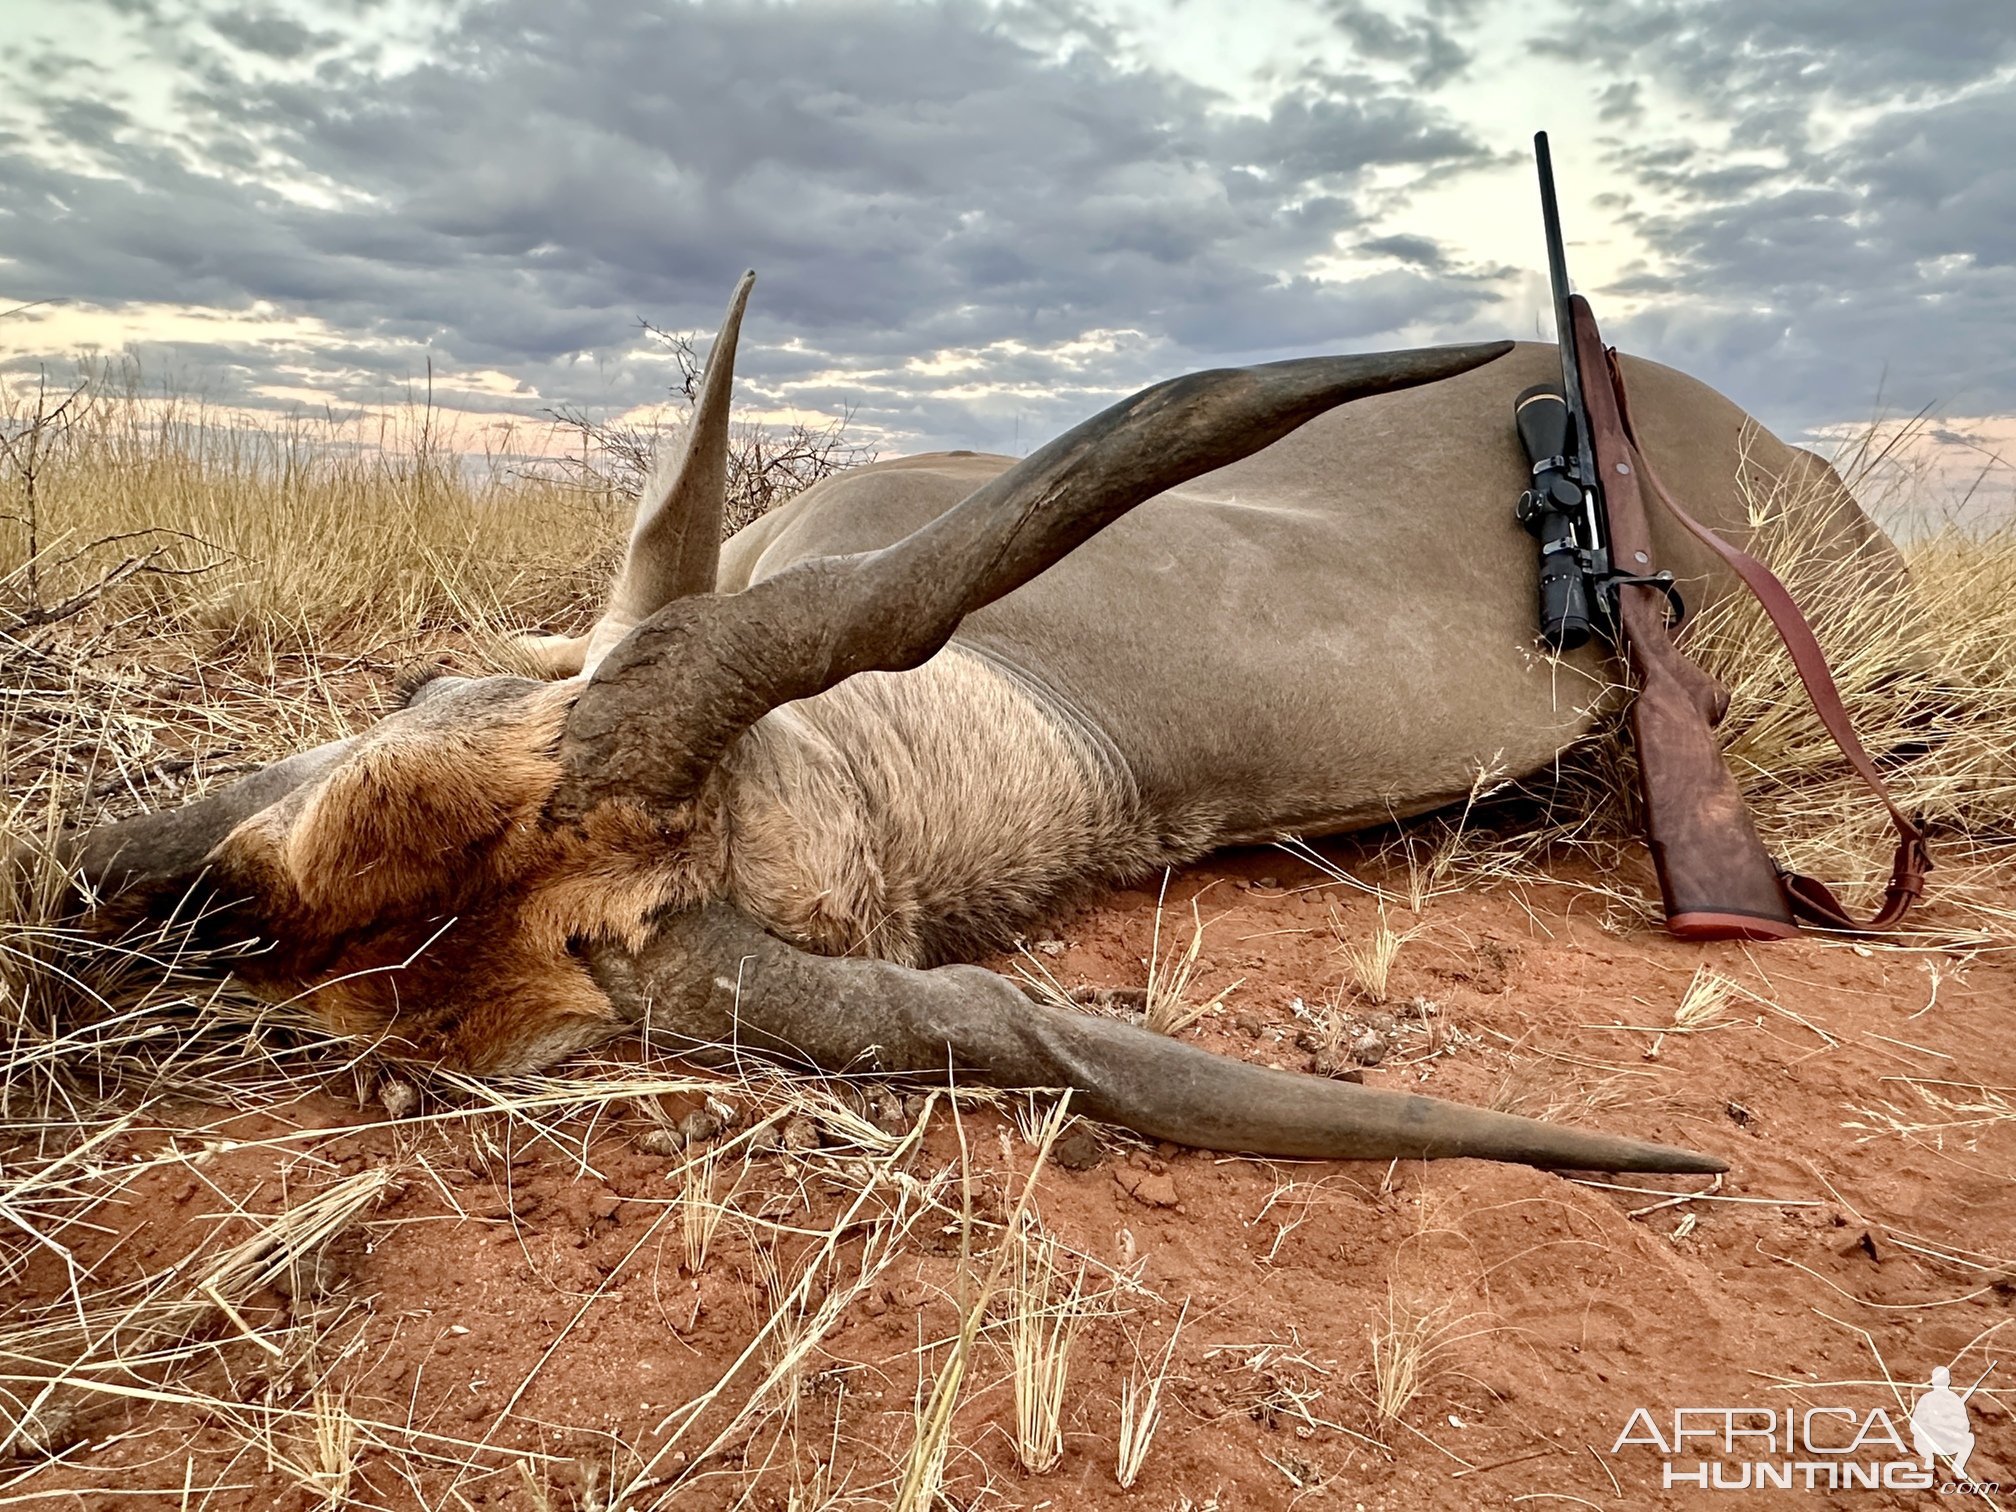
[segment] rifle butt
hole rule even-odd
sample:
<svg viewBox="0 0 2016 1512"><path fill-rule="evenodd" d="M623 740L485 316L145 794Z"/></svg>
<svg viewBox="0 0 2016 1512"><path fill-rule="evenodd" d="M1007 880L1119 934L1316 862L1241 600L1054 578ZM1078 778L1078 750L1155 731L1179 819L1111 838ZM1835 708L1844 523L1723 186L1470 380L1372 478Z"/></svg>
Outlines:
<svg viewBox="0 0 2016 1512"><path fill-rule="evenodd" d="M1669 932L1686 940L1777 940L1798 934L1778 872L1758 836L1740 792L1723 761L1711 728L1723 705L1721 690L1681 656L1664 631L1663 607L1643 603L1644 590L1627 588L1624 616L1627 643L1640 687L1630 712L1648 844L1661 889Z"/></svg>

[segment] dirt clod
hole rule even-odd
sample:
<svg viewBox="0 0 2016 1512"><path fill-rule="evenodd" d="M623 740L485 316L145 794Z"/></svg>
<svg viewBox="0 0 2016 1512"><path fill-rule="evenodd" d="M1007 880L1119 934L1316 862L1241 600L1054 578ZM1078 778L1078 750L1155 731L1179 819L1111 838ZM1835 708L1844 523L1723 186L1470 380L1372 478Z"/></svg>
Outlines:
<svg viewBox="0 0 2016 1512"><path fill-rule="evenodd" d="M1140 1169L1130 1164L1116 1168L1114 1178L1117 1185L1137 1202L1152 1208L1175 1208L1180 1201L1174 1180L1166 1171L1159 1173Z"/></svg>
<svg viewBox="0 0 2016 1512"><path fill-rule="evenodd" d="M1082 1171L1096 1167L1105 1157L1106 1151L1103 1142L1090 1126L1078 1123L1061 1135L1052 1147L1051 1160L1065 1170Z"/></svg>
<svg viewBox="0 0 2016 1512"><path fill-rule="evenodd" d="M899 1136L908 1132L911 1123L905 1112L902 1098L896 1093L886 1089L870 1097L867 1113L870 1123L883 1133Z"/></svg>
<svg viewBox="0 0 2016 1512"><path fill-rule="evenodd" d="M704 1144L714 1139L723 1131L723 1121L711 1112L703 1108L689 1113L681 1120L679 1130L688 1148Z"/></svg>
<svg viewBox="0 0 2016 1512"><path fill-rule="evenodd" d="M663 1157L678 1157L683 1151L686 1143L684 1134L676 1128L654 1127L641 1134L637 1140L638 1148L646 1154Z"/></svg>

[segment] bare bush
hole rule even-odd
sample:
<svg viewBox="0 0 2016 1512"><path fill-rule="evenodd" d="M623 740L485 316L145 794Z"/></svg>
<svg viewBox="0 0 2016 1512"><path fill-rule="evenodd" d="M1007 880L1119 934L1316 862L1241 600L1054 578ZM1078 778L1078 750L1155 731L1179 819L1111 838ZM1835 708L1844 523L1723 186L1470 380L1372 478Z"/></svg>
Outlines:
<svg viewBox="0 0 2016 1512"><path fill-rule="evenodd" d="M877 460L874 448L848 437L851 413L818 426L796 421L785 428L748 424L735 426L730 445L723 530L729 536L823 478ZM666 425L640 425L596 418L578 407L565 406L547 410L556 424L576 437L580 455L558 459L561 475L580 486L635 501L649 476L657 448L670 443ZM645 335L674 360L680 377L671 392L672 426L685 425L705 367L692 333L671 333L641 321Z"/></svg>

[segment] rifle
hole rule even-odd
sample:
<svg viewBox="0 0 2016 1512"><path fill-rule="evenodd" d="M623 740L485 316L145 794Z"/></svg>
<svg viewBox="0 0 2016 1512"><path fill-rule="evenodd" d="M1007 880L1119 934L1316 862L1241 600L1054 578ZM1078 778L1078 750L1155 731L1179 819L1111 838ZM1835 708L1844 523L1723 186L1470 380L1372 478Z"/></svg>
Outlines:
<svg viewBox="0 0 2016 1512"><path fill-rule="evenodd" d="M1617 354L1604 346L1588 301L1570 292L1546 133L1535 144L1562 370L1561 388L1539 385L1519 395L1514 418L1532 467L1532 484L1519 502L1517 517L1541 542L1541 637L1556 651L1572 649L1601 633L1627 661L1638 688L1629 715L1645 830L1671 933L1685 939L1782 939L1799 933L1794 914L1824 926L1859 932L1887 929L1921 893L1931 864L1921 828L1895 806L1849 724L1822 654L1787 592L1767 568L1692 519L1662 487L1636 443ZM1677 520L1718 554L1757 594L1790 652L1817 711L1850 762L1888 808L1900 839L1885 904L1872 921L1858 924L1817 881L1782 871L1765 850L1712 732L1728 709L1728 692L1679 652L1670 635L1686 611L1670 573L1655 568L1640 478Z"/></svg>

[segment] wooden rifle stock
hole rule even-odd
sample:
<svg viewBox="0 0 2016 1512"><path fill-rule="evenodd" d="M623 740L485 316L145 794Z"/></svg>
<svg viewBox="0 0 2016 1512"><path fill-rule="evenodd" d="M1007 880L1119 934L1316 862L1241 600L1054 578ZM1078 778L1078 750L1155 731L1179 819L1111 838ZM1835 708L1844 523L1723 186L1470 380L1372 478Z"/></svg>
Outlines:
<svg viewBox="0 0 2016 1512"><path fill-rule="evenodd" d="M1597 325L1585 299L1571 296L1572 342L1590 434L1586 441L1608 515L1611 564L1623 579L1615 586L1618 639L1638 685L1630 716L1646 835L1663 897L1669 930L1684 939L1782 939L1798 933L1778 869L1762 845L1713 732L1729 705L1726 690L1680 654L1669 635L1667 590L1657 583L1630 581L1653 576L1652 544L1637 466Z"/></svg>
<svg viewBox="0 0 2016 1512"><path fill-rule="evenodd" d="M1569 457L1540 457L1533 448L1555 444L1516 420L1538 477L1570 470L1580 488L1592 489L1608 519L1577 526L1575 542L1542 536L1551 563L1569 543L1590 589L1609 598L1610 635L1639 684L1630 715L1645 830L1664 900L1668 929L1686 939L1781 939L1798 933L1795 917L1820 927L1854 933L1881 932L1898 924L1921 895L1932 863L1922 825L1898 807L1854 730L1821 648L1788 592L1765 565L1693 518L1662 484L1636 443L1621 366L1604 346L1588 303L1570 292L1546 133L1534 137L1550 275L1563 358L1563 399L1570 422ZM1645 488L1754 593L1781 638L1820 720L1849 763L1885 807L1898 837L1884 901L1866 922L1851 915L1825 883L1779 868L1765 851L1712 732L1727 711L1728 694L1673 646L1668 615L1672 576L1657 571L1643 496ZM1543 578L1542 633L1550 645L1568 645L1569 601ZM1529 525L1560 505L1531 490L1521 501L1520 520Z"/></svg>

